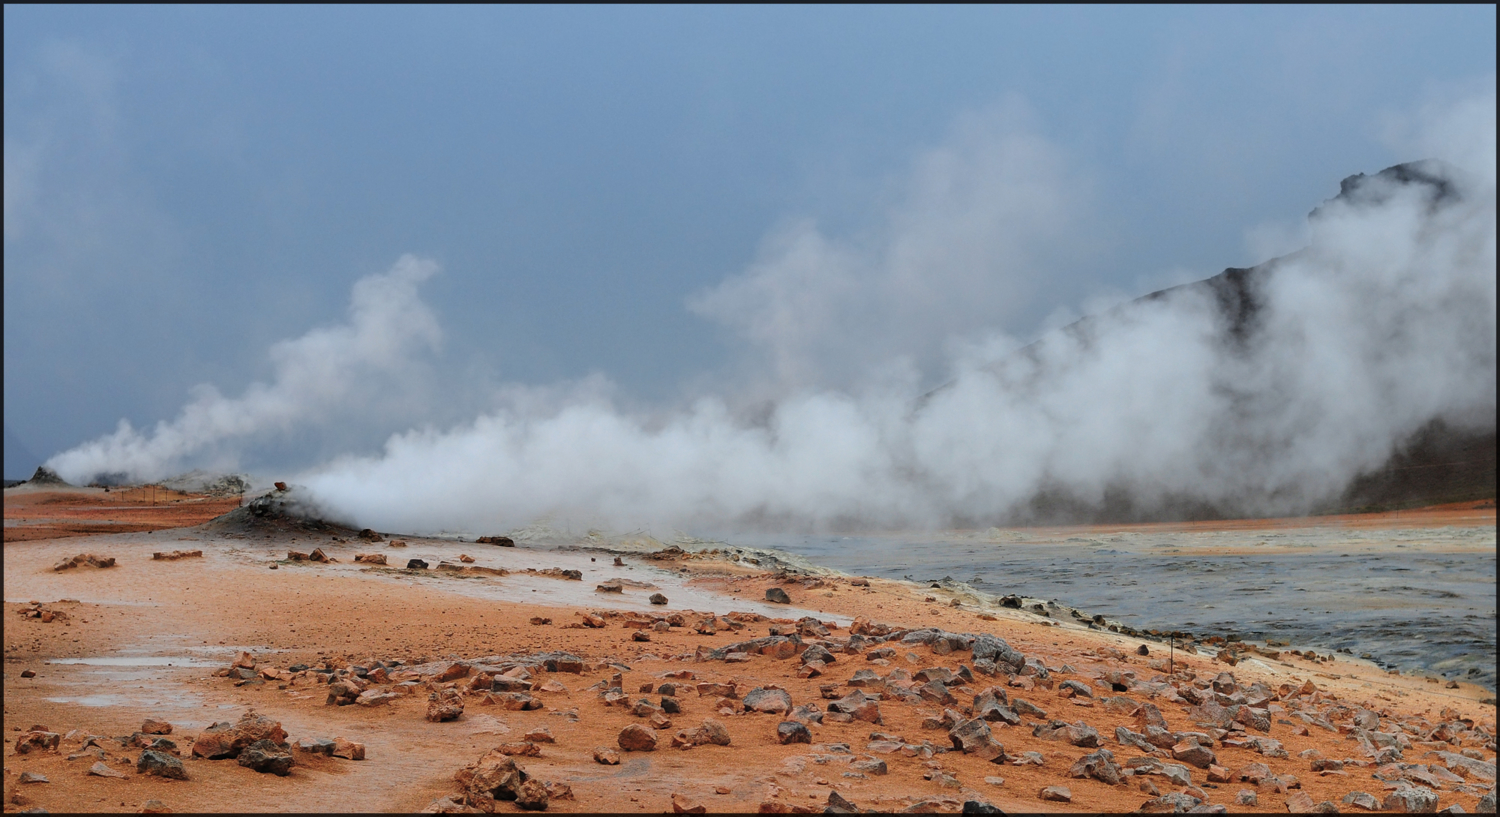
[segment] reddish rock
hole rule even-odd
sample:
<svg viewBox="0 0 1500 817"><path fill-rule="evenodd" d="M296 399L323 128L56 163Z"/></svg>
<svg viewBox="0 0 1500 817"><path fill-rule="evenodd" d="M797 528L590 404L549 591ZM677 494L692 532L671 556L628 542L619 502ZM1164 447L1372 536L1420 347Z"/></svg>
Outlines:
<svg viewBox="0 0 1500 817"><path fill-rule="evenodd" d="M673 813L702 814L707 812L706 806L700 802L691 799L679 792L674 792L671 797Z"/></svg>
<svg viewBox="0 0 1500 817"><path fill-rule="evenodd" d="M627 751L654 751L657 747L658 740L655 731L640 724L631 724L623 729L616 738L620 747Z"/></svg>
<svg viewBox="0 0 1500 817"><path fill-rule="evenodd" d="M1039 799L1046 801L1069 803L1071 802L1071 792L1067 787L1059 786L1049 786L1042 789L1039 793Z"/></svg>
<svg viewBox="0 0 1500 817"><path fill-rule="evenodd" d="M458 719L463 714L464 706L462 694L457 689L447 688L430 694L426 717L429 722L444 722Z"/></svg>
<svg viewBox="0 0 1500 817"><path fill-rule="evenodd" d="M593 751L593 758L595 762L604 765L619 765L620 761L620 756L616 751L607 747L596 747Z"/></svg>
<svg viewBox="0 0 1500 817"><path fill-rule="evenodd" d="M267 740L274 744L280 745L286 742L287 735L280 722L252 711L243 715L233 728L232 749L237 752L260 740Z"/></svg>
<svg viewBox="0 0 1500 817"><path fill-rule="evenodd" d="M516 790L515 804L523 810L545 810L549 804L550 795L545 784L533 778L523 781Z"/></svg>
<svg viewBox="0 0 1500 817"><path fill-rule="evenodd" d="M354 760L365 760L365 744L351 741L341 737L334 737L331 756Z"/></svg>
<svg viewBox="0 0 1500 817"><path fill-rule="evenodd" d="M192 756L210 759L220 759L232 757L237 753L234 747L234 726L227 722L221 722L209 727L200 734L193 743L190 752Z"/></svg>
<svg viewBox="0 0 1500 817"><path fill-rule="evenodd" d="M531 778L513 758L492 749L476 764L460 770L454 777L462 789L466 801L487 811L494 811L494 800L519 800L523 786Z"/></svg>
<svg viewBox="0 0 1500 817"><path fill-rule="evenodd" d="M469 673L469 667L461 663L454 662L442 670L433 677L434 682L438 683L442 683L459 679L466 677Z"/></svg>
<svg viewBox="0 0 1500 817"><path fill-rule="evenodd" d="M540 747L534 743L529 741L523 741L521 742L512 742L504 743L496 747L495 751L509 756L532 757L541 757Z"/></svg>
<svg viewBox="0 0 1500 817"><path fill-rule="evenodd" d="M1192 740L1186 740L1171 747L1172 757L1201 769L1207 769L1216 762L1216 757L1211 749L1203 746Z"/></svg>
<svg viewBox="0 0 1500 817"><path fill-rule="evenodd" d="M61 738L60 734L43 730L31 730L21 735L17 738L15 746L17 754L27 754L33 751L46 750L57 750Z"/></svg>

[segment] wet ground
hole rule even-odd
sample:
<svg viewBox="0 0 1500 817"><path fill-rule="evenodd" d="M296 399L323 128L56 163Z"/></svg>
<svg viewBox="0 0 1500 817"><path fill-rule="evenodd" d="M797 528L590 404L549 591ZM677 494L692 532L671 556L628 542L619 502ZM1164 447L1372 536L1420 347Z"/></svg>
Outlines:
<svg viewBox="0 0 1500 817"><path fill-rule="evenodd" d="M1200 636L1238 634L1247 640L1274 639L1321 651L1345 650L1400 671L1424 671L1496 689L1496 532L1494 526L1378 530L1317 527L1270 530L1093 533L1084 536L1020 529L929 535L736 537L734 544L779 548L851 574L924 581L952 578L996 597L1012 593L1056 601L1142 629L1181 630Z"/></svg>

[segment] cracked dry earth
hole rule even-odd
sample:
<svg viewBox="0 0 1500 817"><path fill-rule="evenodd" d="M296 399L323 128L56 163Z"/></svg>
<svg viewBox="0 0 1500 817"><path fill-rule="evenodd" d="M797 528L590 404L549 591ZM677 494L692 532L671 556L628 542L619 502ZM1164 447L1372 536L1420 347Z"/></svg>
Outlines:
<svg viewBox="0 0 1500 817"><path fill-rule="evenodd" d="M622 556L586 549L511 548L407 537L405 547L295 528L229 533L209 526L5 543L5 809L64 811L315 811L520 810L519 803L554 811L817 811L834 808L952 811L979 800L1011 812L1173 810L1203 803L1242 812L1460 807L1474 813L1495 784L1495 708L1486 690L1390 675L1356 662L1244 653L1230 666L1206 648L1165 661L1165 645L1010 610L953 606L938 592L897 582L774 575L715 558ZM205 759L194 748L224 744L251 712L280 726L263 751L294 758L287 775L256 772L241 759ZM137 772L144 748L163 737L185 780ZM115 558L114 567L52 568L80 552ZM620 744L626 729L640 739L649 728L656 749L631 751ZM334 739L363 746L363 759L327 755ZM287 561L287 552L315 549L334 561ZM386 567L353 561L355 554L385 552ZM170 734L143 735L148 718L171 724ZM787 592L790 604L765 603L770 588ZM422 558L434 569L405 570L408 558ZM491 572L435 569L442 562ZM90 774L98 763L119 777ZM611 578L619 592L594 591Z"/></svg>

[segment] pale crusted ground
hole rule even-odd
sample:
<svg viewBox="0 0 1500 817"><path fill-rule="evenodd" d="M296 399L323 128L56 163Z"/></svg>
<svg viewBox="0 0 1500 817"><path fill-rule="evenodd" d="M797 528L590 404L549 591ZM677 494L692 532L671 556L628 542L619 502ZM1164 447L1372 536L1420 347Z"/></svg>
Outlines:
<svg viewBox="0 0 1500 817"><path fill-rule="evenodd" d="M862 588L840 578L786 583L749 566L710 559L656 561L629 554L618 568L610 555L409 539L406 549L293 529L249 536L181 529L55 540L8 541L5 546L5 799L8 812L32 805L55 811L136 811L150 798L181 811L411 811L458 790L452 775L498 745L545 726L557 740L519 761L534 777L570 785L574 800L552 800L549 811L669 811L674 792L719 811L801 806L821 810L832 789L864 809L900 810L926 798L955 811L965 798L982 798L1008 811L1131 811L1150 799L1135 776L1118 785L1066 776L1074 761L1093 750L1033 736L1030 715L1021 726L990 725L1009 756L1039 752L1042 766L997 765L953 751L924 757L923 743L949 748L947 731L922 726L943 709L932 701L905 702L888 693L880 705L884 723L812 724L812 744L779 745L774 714L718 714L716 696L686 692L655 752L622 752L621 766L598 765L591 754L639 718L623 707L605 705L594 686L620 673L632 703L642 686L686 669L699 681L783 687L795 703L829 707L819 685L846 681L856 672L972 667L972 654L897 644L887 664L840 652L819 678L798 677L799 659L757 655L742 663L693 660L700 652L767 634L807 614L836 625L827 639L838 646L855 616L902 627L994 634L1051 669L1052 688L1005 688L1056 718L1093 725L1121 765L1146 753L1115 741L1116 726L1142 730L1121 698L1157 705L1172 730L1202 731L1164 686L1163 646L1012 611L950 607L944 592L876 580ZM1240 782L1211 784L1205 771L1192 768L1192 782L1207 799L1236 811L1285 811L1300 792L1317 804L1359 789L1384 799L1387 784L1371 777L1378 767L1347 765L1341 774L1318 774L1299 753L1313 748L1329 759L1370 760L1346 730L1361 707L1381 714L1380 729L1465 718L1494 735L1495 706L1477 702L1491 694L1468 685L1457 690L1350 662L1259 656L1228 667L1205 652L1176 658L1179 686L1229 670L1242 687L1258 680L1274 691L1312 681L1318 692L1274 702L1282 710L1311 707L1336 715L1334 733L1273 710L1269 734L1289 752L1285 759L1214 743L1218 763L1232 773L1255 761L1301 785L1288 791ZM425 721L430 674L412 694L380 707L325 706L327 688L305 673L240 687L217 675L245 647L267 668L398 659L431 672L455 659L566 650L588 662L584 673L535 673L536 682L559 681L566 691L534 692L545 708L514 712L469 693L463 717L443 724ZM190 759L191 738L215 721L233 721L250 709L280 720L292 739L343 736L366 745L365 761L302 755L288 777L258 774L229 760ZM148 716L172 721L189 779L178 781L134 774L135 750L105 740L106 763L127 776L113 780L85 774L94 757L68 761L83 741L64 741L60 751L16 755L15 738L30 725L110 736L134 733ZM707 635L683 625L634 641L638 621L687 609L722 615L736 611L778 617ZM511 574L457 577L354 564L356 552L384 552L396 568L412 557L507 569ZM672 733L717 718L731 735L731 745L671 749ZM52 571L52 564L83 551L116 557L117 567ZM1473 779L1439 790L1440 803L1473 811L1479 795ZM339 562L268 567L292 549L309 551L318 546ZM1470 731L1447 749L1469 749L1494 764L1494 740ZM1405 734L1404 763L1434 763L1422 734ZM886 761L890 774L853 777L849 761L873 756ZM951 688L961 710L983 687L1005 681L979 675L975 683ZM1096 680L1110 670L1135 673L1132 689L1114 693ZM31 599L68 616L50 623L18 614ZM868 746L873 731L901 738L912 748L883 753ZM203 549L204 557L153 562L153 551ZM581 570L582 582L519 571L550 567ZM1060 698L1061 681L1088 684L1095 698ZM1040 788L1068 786L1071 804L1038 800ZM603 628L573 628L587 609L608 614ZM614 577L630 580L621 594L594 593L596 583ZM121 656L132 667L55 662ZM791 607L763 603L772 585L790 593ZM1258 790L1257 806L1236 805L1240 789ZM1182 789L1161 776L1149 777L1161 794ZM47 776L49 783L20 784L23 770ZM647 602L654 591L669 597L665 607ZM848 743L852 757L828 749Z"/></svg>

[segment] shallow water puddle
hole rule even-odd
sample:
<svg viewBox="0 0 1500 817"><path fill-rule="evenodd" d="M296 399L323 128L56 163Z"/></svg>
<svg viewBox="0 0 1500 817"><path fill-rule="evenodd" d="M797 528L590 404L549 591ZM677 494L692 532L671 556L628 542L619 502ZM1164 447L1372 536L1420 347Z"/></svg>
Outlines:
<svg viewBox="0 0 1500 817"><path fill-rule="evenodd" d="M54 664L117 667L193 667L216 666L223 662L195 658L188 656L101 656L99 657L69 658L52 659L47 663Z"/></svg>

